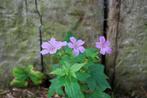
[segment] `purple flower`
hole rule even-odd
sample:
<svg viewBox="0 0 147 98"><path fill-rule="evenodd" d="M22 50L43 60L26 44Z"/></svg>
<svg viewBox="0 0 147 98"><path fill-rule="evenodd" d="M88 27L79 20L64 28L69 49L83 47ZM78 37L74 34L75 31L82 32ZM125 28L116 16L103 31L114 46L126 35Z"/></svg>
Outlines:
<svg viewBox="0 0 147 98"><path fill-rule="evenodd" d="M107 53L109 54L113 51L112 50L110 47L110 42L105 40L105 37L104 36L100 36L98 41L96 43L96 48L100 49L100 53L104 55Z"/></svg>
<svg viewBox="0 0 147 98"><path fill-rule="evenodd" d="M63 42L58 42L56 47L59 49L60 49L68 44L67 43L66 41Z"/></svg>
<svg viewBox="0 0 147 98"><path fill-rule="evenodd" d="M61 49L62 47L67 45L67 42L56 41L56 39L55 38L51 38L48 42L43 42L42 47L43 49L40 53L43 55L49 54L53 54L57 52L57 50Z"/></svg>
<svg viewBox="0 0 147 98"><path fill-rule="evenodd" d="M79 53L83 53L85 51L85 47L84 49L83 45L85 42L81 40L77 40L76 38L72 37L70 37L70 42L68 44L69 48L72 48L73 49L73 53L76 57L77 55L78 57Z"/></svg>

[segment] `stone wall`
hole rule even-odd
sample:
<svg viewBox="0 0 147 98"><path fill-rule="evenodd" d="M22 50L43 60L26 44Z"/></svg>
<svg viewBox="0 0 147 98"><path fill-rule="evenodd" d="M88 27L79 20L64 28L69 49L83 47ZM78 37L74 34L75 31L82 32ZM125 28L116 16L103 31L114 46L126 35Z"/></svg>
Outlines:
<svg viewBox="0 0 147 98"><path fill-rule="evenodd" d="M98 34L101 34L102 30L103 20L103 4L102 0L38 0L37 4L35 4L35 0L0 0L0 88L3 87L8 87L10 81L12 77L11 71L14 66L24 66L28 64L32 64L40 66L40 56L39 52L40 50L39 31L39 27L41 26L43 41L44 41L48 40L51 36L55 36L56 38L61 39L65 36L64 32L71 31L78 34L81 38L86 40L89 44L90 45L92 45L94 41L95 41ZM36 7L36 5L40 14L40 18L37 11ZM41 21L42 19L42 25L41 23L40 19Z"/></svg>
<svg viewBox="0 0 147 98"><path fill-rule="evenodd" d="M24 66L28 64L32 64L36 65L40 68L40 53L39 55L40 48L39 27L41 26L42 35L43 41L47 40L52 36L56 37L56 38L61 40L65 36L65 32L70 31L79 35L79 37L85 40L89 43L88 46L94 46L94 43L98 35L102 34L104 17L103 4L104 0L38 0L37 4L35 4L35 0L0 0L0 87L8 87L10 81L12 77L11 71L14 66ZM107 57L107 65L108 73L111 77L112 83L117 92L126 91L125 94L133 97L142 95L146 97L147 86L146 82L147 82L147 35L147 0L108 0L109 2L108 30L107 35L108 39L111 41L113 49L113 54ZM36 7L38 8L38 13L36 8ZM142 96L138 98L143 98Z"/></svg>
<svg viewBox="0 0 147 98"><path fill-rule="evenodd" d="M3 86L8 86L11 74L11 69L15 66L24 66L31 63L36 63L37 60L39 60L39 36L37 26L38 23L39 22L31 20L35 17L37 21L36 15L37 17L36 13L30 13L31 12L31 8L29 12L28 13L27 7L25 4L24 0L0 0L0 87ZM32 9L32 12L34 11L33 7Z"/></svg>

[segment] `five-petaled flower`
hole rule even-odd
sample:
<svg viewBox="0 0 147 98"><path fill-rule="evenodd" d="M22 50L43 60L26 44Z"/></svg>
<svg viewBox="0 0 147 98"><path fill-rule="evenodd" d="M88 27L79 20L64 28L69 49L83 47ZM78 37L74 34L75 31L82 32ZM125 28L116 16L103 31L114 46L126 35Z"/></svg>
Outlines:
<svg viewBox="0 0 147 98"><path fill-rule="evenodd" d="M112 51L112 49L110 47L110 42L106 40L104 36L100 36L98 41L96 43L96 48L100 49L100 53L103 55L107 54L106 53L110 54Z"/></svg>
<svg viewBox="0 0 147 98"><path fill-rule="evenodd" d="M62 47L68 45L70 47L68 48L72 48L73 50L73 54L76 56L80 55L79 54L84 52L85 50L85 48L83 46L85 42L79 39L78 41L75 37L70 37L70 42L67 44L67 42L66 41L62 42L60 41L56 41L56 39L52 37L49 41L45 42L43 42L42 46L41 46L43 50L40 52L42 55L51 54L53 54L57 52L57 50L61 49ZM110 46L110 42L106 40L104 36L100 36L97 42L96 43L96 48L100 49L100 53L103 55L107 54L105 53L109 54L113 51L112 50Z"/></svg>
<svg viewBox="0 0 147 98"><path fill-rule="evenodd" d="M72 48L73 49L73 53L76 57L77 55L78 57L79 53L83 53L85 51L85 47L84 49L83 45L85 42L81 40L77 40L76 38L72 37L70 37L70 42L68 44L69 48Z"/></svg>
<svg viewBox="0 0 147 98"><path fill-rule="evenodd" d="M48 42L43 42L42 46L40 46L44 49L40 52L42 55L51 54L53 54L57 52L57 50L58 50L64 46L68 45L67 44L67 42L63 41L65 42L58 41L57 42L55 38L51 38Z"/></svg>

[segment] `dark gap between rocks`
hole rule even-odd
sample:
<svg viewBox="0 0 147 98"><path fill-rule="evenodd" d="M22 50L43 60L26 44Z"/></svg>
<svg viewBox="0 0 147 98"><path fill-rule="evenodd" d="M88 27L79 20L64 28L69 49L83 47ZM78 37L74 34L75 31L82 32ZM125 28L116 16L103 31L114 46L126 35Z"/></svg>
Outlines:
<svg viewBox="0 0 147 98"><path fill-rule="evenodd" d="M103 34L105 37L106 38L107 31L108 25L107 18L108 20L108 0L104 0L103 3L103 12L104 10L103 15L104 15L103 20ZM106 65L105 55L101 55L101 63L104 65Z"/></svg>
<svg viewBox="0 0 147 98"><path fill-rule="evenodd" d="M42 42L42 29L43 25L42 16L40 12L39 11L38 6L38 2L39 1L35 0L35 6L37 15L38 14L40 22L39 31L39 35L40 47L40 51L42 51L42 46L41 48ZM40 54L40 60L41 70L43 73L44 69L43 56L44 55Z"/></svg>

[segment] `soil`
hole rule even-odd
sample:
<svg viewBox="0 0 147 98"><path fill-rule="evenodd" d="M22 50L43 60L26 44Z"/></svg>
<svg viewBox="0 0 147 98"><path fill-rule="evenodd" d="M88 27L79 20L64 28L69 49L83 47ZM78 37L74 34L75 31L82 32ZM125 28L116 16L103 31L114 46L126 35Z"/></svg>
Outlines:
<svg viewBox="0 0 147 98"><path fill-rule="evenodd" d="M28 88L24 89L14 88L10 90L0 90L0 98L48 98L47 95L48 89L47 88L39 87L35 87L31 88Z"/></svg>

